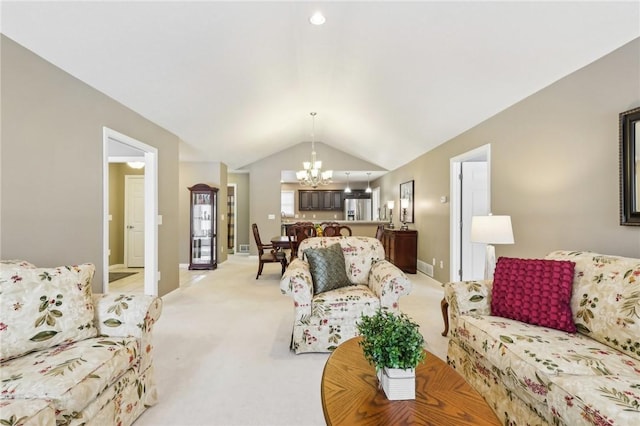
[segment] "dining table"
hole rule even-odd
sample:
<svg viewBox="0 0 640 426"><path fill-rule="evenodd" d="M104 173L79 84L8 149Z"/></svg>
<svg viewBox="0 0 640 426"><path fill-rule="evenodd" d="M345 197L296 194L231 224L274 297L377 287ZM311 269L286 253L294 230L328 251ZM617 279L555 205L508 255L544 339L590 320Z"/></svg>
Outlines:
<svg viewBox="0 0 640 426"><path fill-rule="evenodd" d="M290 244L289 237L285 235L280 235L271 238L271 244L272 244L274 248L281 249L288 249L290 248ZM292 237L293 242L295 242L295 237Z"/></svg>
<svg viewBox="0 0 640 426"><path fill-rule="evenodd" d="M295 236L291 236L291 243L288 236L284 235L278 235L280 236L275 236L271 238L271 243L274 249L279 250L292 249L291 245L293 245L292 255L290 261L294 259L293 253L296 253L297 245Z"/></svg>

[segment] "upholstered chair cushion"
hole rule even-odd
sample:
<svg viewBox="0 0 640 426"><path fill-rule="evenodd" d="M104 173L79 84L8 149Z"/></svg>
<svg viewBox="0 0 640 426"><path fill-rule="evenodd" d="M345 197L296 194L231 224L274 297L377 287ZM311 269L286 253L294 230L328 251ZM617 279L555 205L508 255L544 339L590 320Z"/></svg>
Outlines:
<svg viewBox="0 0 640 426"><path fill-rule="evenodd" d="M573 333L576 331L571 308L572 287L575 263L570 261L531 259L523 259L500 257L497 263L494 276L491 309L492 315L513 319L530 324L543 326Z"/></svg>
<svg viewBox="0 0 640 426"><path fill-rule="evenodd" d="M313 282L314 294L317 294L347 286L351 284L346 274L345 261L341 245L337 243L327 247L311 248L304 250L304 254L308 262Z"/></svg>

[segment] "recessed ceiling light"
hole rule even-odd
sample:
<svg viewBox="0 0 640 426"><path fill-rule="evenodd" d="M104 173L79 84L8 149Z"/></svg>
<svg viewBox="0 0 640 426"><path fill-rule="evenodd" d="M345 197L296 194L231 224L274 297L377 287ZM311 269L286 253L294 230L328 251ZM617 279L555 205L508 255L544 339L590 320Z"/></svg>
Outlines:
<svg viewBox="0 0 640 426"><path fill-rule="evenodd" d="M325 23L326 19L322 14L322 13L318 11L313 14L309 19L310 23L314 25L321 25Z"/></svg>

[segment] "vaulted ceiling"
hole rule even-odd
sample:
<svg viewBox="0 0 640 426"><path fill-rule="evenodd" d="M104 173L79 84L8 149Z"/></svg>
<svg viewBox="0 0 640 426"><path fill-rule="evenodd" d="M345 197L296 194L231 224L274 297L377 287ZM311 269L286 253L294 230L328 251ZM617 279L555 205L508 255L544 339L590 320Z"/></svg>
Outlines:
<svg viewBox="0 0 640 426"><path fill-rule="evenodd" d="M181 160L222 161L232 170L312 138L310 111L317 111L315 140L390 170L397 168L535 92L640 36L640 3L636 1L612 2L394 2L152 2L1 2L1 32L66 71L179 136L183 142L180 151ZM327 19L323 26L310 25L309 16L320 9Z"/></svg>

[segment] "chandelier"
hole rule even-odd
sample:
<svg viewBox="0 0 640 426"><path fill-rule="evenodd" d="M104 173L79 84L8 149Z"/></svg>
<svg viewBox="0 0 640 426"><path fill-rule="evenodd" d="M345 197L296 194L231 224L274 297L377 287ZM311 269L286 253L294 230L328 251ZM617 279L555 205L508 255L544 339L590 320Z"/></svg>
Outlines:
<svg viewBox="0 0 640 426"><path fill-rule="evenodd" d="M319 185L326 185L332 182L332 170L322 171L322 162L316 159L315 142L315 120L316 112L311 112L312 120L312 144L311 161L303 161L303 170L296 172L296 177L300 184L304 186L310 186L315 189Z"/></svg>

